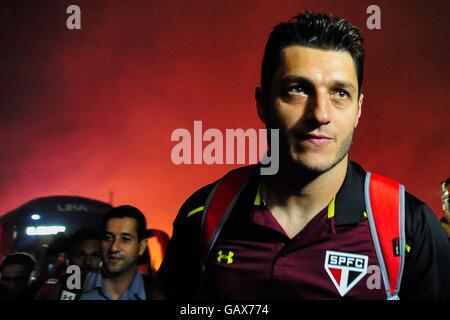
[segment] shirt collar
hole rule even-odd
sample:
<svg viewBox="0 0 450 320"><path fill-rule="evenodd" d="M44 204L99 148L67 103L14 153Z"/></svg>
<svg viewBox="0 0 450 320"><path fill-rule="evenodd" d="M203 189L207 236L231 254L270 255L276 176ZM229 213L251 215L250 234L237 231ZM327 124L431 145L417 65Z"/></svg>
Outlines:
<svg viewBox="0 0 450 320"><path fill-rule="evenodd" d="M336 226L360 223L359 222L364 219L365 206L364 197L364 183L365 171L361 166L354 162L348 160L348 165L346 175L343 183L337 194L332 200L328 207L328 217L330 218L334 216ZM262 198L261 183L258 183L256 193L253 202L254 207L264 205Z"/></svg>
<svg viewBox="0 0 450 320"><path fill-rule="evenodd" d="M145 300L146 297L145 288L142 276L138 271L136 274L128 290L124 292L121 296L121 298L124 297L128 300L131 298L136 298L139 300ZM92 272L87 275L84 286L84 291L88 292L92 291L96 289L100 291L101 294L107 297L108 296L104 287L104 281L101 272Z"/></svg>
<svg viewBox="0 0 450 320"><path fill-rule="evenodd" d="M336 196L335 205L335 226L352 224L356 224L364 219L365 206L364 193L364 186L365 172L363 168L355 162L349 161L348 164L346 176L343 183Z"/></svg>
<svg viewBox="0 0 450 320"><path fill-rule="evenodd" d="M86 277L83 290L85 292L89 292L95 289L100 289L100 291L103 287L103 280L100 272L89 272Z"/></svg>
<svg viewBox="0 0 450 320"><path fill-rule="evenodd" d="M146 297L144 284L142 276L139 272L136 272L136 274L130 287L127 291L129 297L133 296L140 300L145 300Z"/></svg>

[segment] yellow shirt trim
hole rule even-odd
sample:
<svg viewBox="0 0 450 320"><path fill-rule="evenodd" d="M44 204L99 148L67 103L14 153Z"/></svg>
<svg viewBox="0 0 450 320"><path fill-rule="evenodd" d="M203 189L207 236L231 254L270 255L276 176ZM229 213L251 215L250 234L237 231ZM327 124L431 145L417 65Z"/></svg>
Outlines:
<svg viewBox="0 0 450 320"><path fill-rule="evenodd" d="M189 217L196 213L201 211L205 209L205 206L201 206L197 208L188 212L187 217Z"/></svg>
<svg viewBox="0 0 450 320"><path fill-rule="evenodd" d="M329 205L328 206L328 219L330 219L334 217L335 213L335 197L333 197L333 198Z"/></svg>
<svg viewBox="0 0 450 320"><path fill-rule="evenodd" d="M259 206L262 205L263 200L262 202L261 191L261 182L259 182L256 196L255 195L254 204L255 206Z"/></svg>

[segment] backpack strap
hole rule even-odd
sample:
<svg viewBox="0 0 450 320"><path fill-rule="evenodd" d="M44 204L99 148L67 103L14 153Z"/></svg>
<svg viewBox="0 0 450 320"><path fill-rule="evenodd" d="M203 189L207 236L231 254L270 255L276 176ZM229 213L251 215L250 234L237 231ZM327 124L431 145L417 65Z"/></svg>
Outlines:
<svg viewBox="0 0 450 320"><path fill-rule="evenodd" d="M388 300L397 300L400 287L404 264L405 252L405 190L404 186L395 181L380 175L367 172L365 180L365 201L371 233ZM202 273L204 272L211 251L223 226L227 220L239 197L246 186L257 165L239 168L229 172L217 182L207 199L205 206L205 212L202 218L202 223L204 250L202 265Z"/></svg>
<svg viewBox="0 0 450 320"><path fill-rule="evenodd" d="M258 166L255 165L238 168L229 172L221 179L217 182L207 199L205 206L205 212L202 218L202 224L204 248L203 263L203 269L205 268L211 251L215 243L222 228L229 216L238 199L248 182L250 177L255 171Z"/></svg>
<svg viewBox="0 0 450 320"><path fill-rule="evenodd" d="M154 298L153 295L153 289L154 283L153 278L153 274L148 275L146 274L141 274L144 286L145 296L146 294L146 300L150 300Z"/></svg>
<svg viewBox="0 0 450 320"><path fill-rule="evenodd" d="M399 300L398 293L399 293L405 258L405 190L404 186L395 181L380 175L367 172L365 179L365 202L371 234L388 300Z"/></svg>

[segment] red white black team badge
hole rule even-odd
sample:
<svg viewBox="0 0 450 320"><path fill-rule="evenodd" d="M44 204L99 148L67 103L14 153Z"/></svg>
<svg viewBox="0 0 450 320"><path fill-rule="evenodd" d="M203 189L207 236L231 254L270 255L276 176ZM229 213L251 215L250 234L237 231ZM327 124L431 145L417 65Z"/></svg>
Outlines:
<svg viewBox="0 0 450 320"><path fill-rule="evenodd" d="M350 290L366 275L368 266L368 256L347 253L334 251L326 251L325 264L325 269L333 282L339 293L342 297Z"/></svg>

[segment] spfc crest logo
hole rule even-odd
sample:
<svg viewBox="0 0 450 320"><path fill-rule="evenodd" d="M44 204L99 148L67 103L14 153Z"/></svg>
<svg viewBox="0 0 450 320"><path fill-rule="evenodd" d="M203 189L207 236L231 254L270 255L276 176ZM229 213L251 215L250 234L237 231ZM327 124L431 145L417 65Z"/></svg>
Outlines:
<svg viewBox="0 0 450 320"><path fill-rule="evenodd" d="M368 261L368 256L352 254L343 252L331 251L327 251L326 254L324 267L342 297L358 283L367 273Z"/></svg>

